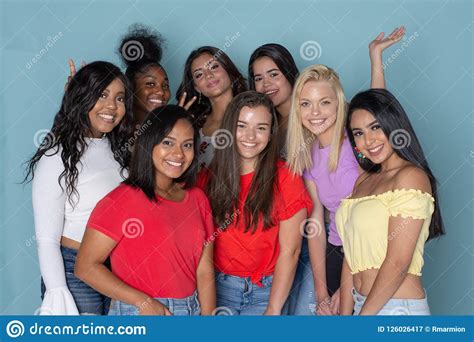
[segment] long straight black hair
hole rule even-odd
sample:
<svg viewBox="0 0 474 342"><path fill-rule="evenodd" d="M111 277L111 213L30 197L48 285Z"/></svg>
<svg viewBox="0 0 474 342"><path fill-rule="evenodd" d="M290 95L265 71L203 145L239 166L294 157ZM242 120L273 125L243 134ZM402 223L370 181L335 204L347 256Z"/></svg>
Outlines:
<svg viewBox="0 0 474 342"><path fill-rule="evenodd" d="M424 171L428 177L432 188L432 194L435 200L434 205L434 210L430 226L430 230L429 239L445 234L438 201L437 182L429 166L414 130L404 109L397 99L387 89L371 89L359 93L352 99L349 106L346 127L351 145L355 148L355 143L350 123L352 115L356 110L361 109L365 110L371 113L377 121L385 135L391 142L394 147L394 152L401 158L409 162ZM381 171L381 165L372 163L368 158L357 158L362 169L369 173L375 173Z"/></svg>
<svg viewBox="0 0 474 342"><path fill-rule="evenodd" d="M134 146L134 150L129 170L129 176L123 183L142 190L149 199L153 202L158 202L155 193L155 168L153 162L153 148L162 142L165 137L170 133L178 120L183 119L187 120L193 128L194 154L194 158L191 164L185 172L178 178L173 181L176 183L183 183L183 189L191 188L195 184L197 176L198 131L193 125L193 121L187 111L181 107L176 105L166 105L155 109L149 113L140 129L140 133Z"/></svg>
<svg viewBox="0 0 474 342"><path fill-rule="evenodd" d="M123 83L125 90L125 115L119 124L106 136L110 143L115 160L119 163L123 170L127 167L130 160L130 151L125 147L132 130L132 109L133 97L128 80L118 67L108 62L98 61L88 64L80 69L71 80L64 94L60 108L55 117L52 127L31 159L27 161L26 175L23 182L30 182L34 177L34 172L37 164L44 155L54 155L60 152L64 169L58 179L59 185L63 188L61 181L64 177L65 190L71 204L75 204L71 201L72 194L79 195L76 190L76 183L79 173L77 166L87 147L86 137L91 133L91 124L88 114L95 105L102 93L113 80L118 79Z"/></svg>

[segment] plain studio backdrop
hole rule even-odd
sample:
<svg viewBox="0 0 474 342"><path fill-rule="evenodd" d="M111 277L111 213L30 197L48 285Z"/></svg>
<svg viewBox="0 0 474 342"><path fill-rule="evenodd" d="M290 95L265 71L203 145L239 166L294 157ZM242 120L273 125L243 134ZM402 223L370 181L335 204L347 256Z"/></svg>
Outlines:
<svg viewBox="0 0 474 342"><path fill-rule="evenodd" d="M2 0L0 7L0 187L0 314L33 314L40 305L40 274L37 256L31 200L31 185L20 185L24 170L24 163L34 152L45 131L51 128L53 118L59 107L68 73L67 59L72 58L78 63L82 61L106 60L121 65L116 50L119 37L125 33L130 24L138 22L154 27L168 40L162 62L169 75L173 95L180 82L185 59L191 50L202 45L213 45L225 51L245 75L250 54L256 47L269 42L280 43L289 49L301 70L309 65L322 63L332 67L339 73L348 99L370 86L368 44L381 30L389 34L396 26L406 25L406 39L384 52L384 61L387 87L402 103L412 122L432 168L439 181L440 203L447 235L431 242L426 246L423 278L433 315L473 314L473 169L474 157L473 138L472 1L464 1L239 1L6 1Z"/></svg>

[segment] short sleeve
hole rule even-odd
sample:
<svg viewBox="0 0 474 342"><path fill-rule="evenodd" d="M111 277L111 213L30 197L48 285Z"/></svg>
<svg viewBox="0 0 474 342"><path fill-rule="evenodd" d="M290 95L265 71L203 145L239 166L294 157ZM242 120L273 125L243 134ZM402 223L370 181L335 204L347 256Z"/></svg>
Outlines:
<svg viewBox="0 0 474 342"><path fill-rule="evenodd" d="M397 189L390 193L384 200L389 212L389 216L400 216L404 218L422 219L426 219L430 218L434 210L434 198L428 193L424 193L419 190L411 189L406 190L404 189Z"/></svg>
<svg viewBox="0 0 474 342"><path fill-rule="evenodd" d="M121 206L115 201L108 197L105 197L99 201L90 216L87 224L87 228L94 229L103 233L117 242L119 242L123 236L125 227L129 227L127 220L132 220L129 218L125 218L125 213Z"/></svg>
<svg viewBox="0 0 474 342"><path fill-rule="evenodd" d="M213 221L212 210L208 199L204 192L200 191L199 201L199 205L201 210L201 214L203 222L204 228L205 239L206 241L210 241L212 236L213 236L215 229L214 223Z"/></svg>
<svg viewBox="0 0 474 342"><path fill-rule="evenodd" d="M209 180L210 176L210 172L208 168L204 167L198 174L196 185L196 186L204 191L205 191L205 188Z"/></svg>
<svg viewBox="0 0 474 342"><path fill-rule="evenodd" d="M278 174L278 191L274 197L276 208L276 213L278 221L283 221L288 219L295 215L299 211L304 208L306 209L308 216L312 209L312 202L305 187L301 176L291 174L289 170L285 167L280 167Z"/></svg>

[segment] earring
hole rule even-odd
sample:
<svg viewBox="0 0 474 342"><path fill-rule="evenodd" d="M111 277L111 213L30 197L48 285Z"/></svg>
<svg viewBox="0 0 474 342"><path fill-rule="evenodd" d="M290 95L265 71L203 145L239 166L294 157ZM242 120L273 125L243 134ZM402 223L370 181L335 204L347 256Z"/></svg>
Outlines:
<svg viewBox="0 0 474 342"><path fill-rule="evenodd" d="M199 93L198 104L202 103L201 102L201 97L202 93L200 91Z"/></svg>
<svg viewBox="0 0 474 342"><path fill-rule="evenodd" d="M365 157L360 150L356 147L354 148L355 152L356 150L357 156L359 159L361 158L364 159Z"/></svg>

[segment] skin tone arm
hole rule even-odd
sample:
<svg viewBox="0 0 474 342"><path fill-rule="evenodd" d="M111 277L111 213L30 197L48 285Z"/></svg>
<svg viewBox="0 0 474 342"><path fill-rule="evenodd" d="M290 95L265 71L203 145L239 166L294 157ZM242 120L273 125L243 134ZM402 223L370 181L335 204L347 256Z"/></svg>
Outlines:
<svg viewBox="0 0 474 342"><path fill-rule="evenodd" d="M369 52L371 64L371 88L381 88L385 89L386 85L385 84L384 70L382 58L382 54L385 49L394 44L402 39L405 33L405 29L402 25L401 27L397 28L388 36L384 39L384 32L381 32L369 45Z"/></svg>
<svg viewBox="0 0 474 342"><path fill-rule="evenodd" d="M105 261L115 246L116 242L101 232L87 228L77 256L74 275L101 293L109 297L138 307L141 315L171 315L170 311L163 304L144 293L129 286L113 274L104 264Z"/></svg>
<svg viewBox="0 0 474 342"><path fill-rule="evenodd" d="M310 180L304 180L308 192L313 203L313 209L310 218L312 227L316 226L318 230L317 234L309 234L308 241L308 246L315 288L316 290L316 299L318 304L317 313L320 315L331 315L330 305L329 307L330 299L327 289L326 276L326 232L324 222L324 209L319 199L315 182Z"/></svg>
<svg viewBox="0 0 474 342"><path fill-rule="evenodd" d="M211 315L215 309L216 305L216 299L215 278L214 274L213 253L213 242L204 247L200 261L197 270L197 283L198 299L201 306L201 315Z"/></svg>
<svg viewBox="0 0 474 342"><path fill-rule="evenodd" d="M294 278L301 248L302 237L300 233L299 226L307 216L306 209L302 209L289 219L280 222L279 235L280 252L277 260L273 277L273 282L270 294L269 303L264 315L280 315L291 288Z"/></svg>
<svg viewBox="0 0 474 342"><path fill-rule="evenodd" d="M353 277L350 271L349 267L345 258L344 257L342 270L341 275L341 285L339 290L340 292L340 315L352 315L354 306L354 303L351 291L353 286Z"/></svg>

